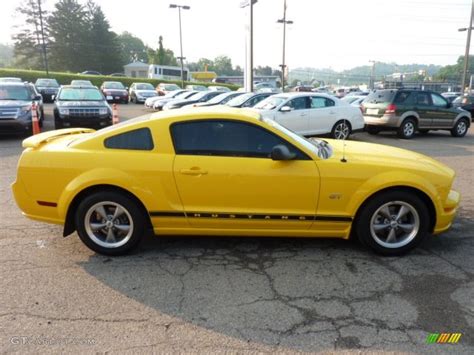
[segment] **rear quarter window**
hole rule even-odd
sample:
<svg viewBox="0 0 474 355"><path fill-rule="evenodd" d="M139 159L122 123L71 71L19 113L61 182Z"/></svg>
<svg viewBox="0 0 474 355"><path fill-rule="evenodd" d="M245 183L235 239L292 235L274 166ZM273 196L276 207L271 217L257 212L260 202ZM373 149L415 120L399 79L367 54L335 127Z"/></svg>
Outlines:
<svg viewBox="0 0 474 355"><path fill-rule="evenodd" d="M153 138L152 137L151 132L147 127L138 129L126 132L107 138L104 142L104 146L109 149L141 150L149 151L154 148Z"/></svg>

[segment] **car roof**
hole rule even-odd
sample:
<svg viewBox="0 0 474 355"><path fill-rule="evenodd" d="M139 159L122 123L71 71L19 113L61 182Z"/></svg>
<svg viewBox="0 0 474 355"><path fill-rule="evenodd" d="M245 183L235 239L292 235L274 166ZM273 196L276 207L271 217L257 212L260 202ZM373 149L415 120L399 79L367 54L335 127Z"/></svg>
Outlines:
<svg viewBox="0 0 474 355"><path fill-rule="evenodd" d="M319 97L323 97L327 98L334 99L334 96L329 95L325 93L313 92L290 92L286 93L278 93L271 96L288 98L299 97L310 96Z"/></svg>
<svg viewBox="0 0 474 355"><path fill-rule="evenodd" d="M91 86L87 85L89 86L73 85L64 85L62 86L63 90L65 88L84 89L96 89L97 91L97 87L95 86Z"/></svg>
<svg viewBox="0 0 474 355"><path fill-rule="evenodd" d="M0 81L0 85L5 86L25 86L30 83L23 82L11 81Z"/></svg>

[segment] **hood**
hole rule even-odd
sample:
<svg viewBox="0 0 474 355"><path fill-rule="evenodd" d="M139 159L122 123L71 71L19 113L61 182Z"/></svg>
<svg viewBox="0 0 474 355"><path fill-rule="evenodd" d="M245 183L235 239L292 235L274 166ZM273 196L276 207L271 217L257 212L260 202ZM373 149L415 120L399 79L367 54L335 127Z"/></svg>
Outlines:
<svg viewBox="0 0 474 355"><path fill-rule="evenodd" d="M102 101L57 101L56 104L59 107L107 107L107 106L106 102Z"/></svg>
<svg viewBox="0 0 474 355"><path fill-rule="evenodd" d="M32 101L20 100L0 100L0 107L19 107L26 106L32 104Z"/></svg>
<svg viewBox="0 0 474 355"><path fill-rule="evenodd" d="M454 177L454 172L451 168L436 160L422 154L407 150L390 146L377 144L351 141L345 141L345 156L348 162L359 162L370 163L377 165L391 167L399 167L405 169L425 170L431 172ZM333 157L337 159L341 159L343 155L343 151L344 141L338 140L327 140L333 149Z"/></svg>

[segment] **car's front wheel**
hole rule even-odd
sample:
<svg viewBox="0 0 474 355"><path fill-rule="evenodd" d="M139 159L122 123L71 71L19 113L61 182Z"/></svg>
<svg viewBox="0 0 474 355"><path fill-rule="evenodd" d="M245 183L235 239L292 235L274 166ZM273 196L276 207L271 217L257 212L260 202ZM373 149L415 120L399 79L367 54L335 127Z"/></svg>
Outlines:
<svg viewBox="0 0 474 355"><path fill-rule="evenodd" d="M425 237L428 233L430 221L426 204L418 197L414 194L403 191L389 191L375 196L364 205L359 213L355 222L355 231L360 241L365 245L380 254L391 256L404 254L418 245Z"/></svg>
<svg viewBox="0 0 474 355"><path fill-rule="evenodd" d="M117 192L106 191L108 192L95 193L82 200L78 207L75 219L76 229L81 240L92 250L98 253L106 255L122 255L127 253L133 249L143 237L145 229L145 218L142 213L136 202L127 196Z"/></svg>
<svg viewBox="0 0 474 355"><path fill-rule="evenodd" d="M351 132L351 128L350 123L346 120L341 120L336 123L332 129L331 133L331 137L335 139L339 139L342 140L346 139L350 136Z"/></svg>
<svg viewBox="0 0 474 355"><path fill-rule="evenodd" d="M466 134L468 130L469 126L467 119L463 118L462 118L458 120L458 121L452 129L451 131L451 135L454 137L464 137Z"/></svg>

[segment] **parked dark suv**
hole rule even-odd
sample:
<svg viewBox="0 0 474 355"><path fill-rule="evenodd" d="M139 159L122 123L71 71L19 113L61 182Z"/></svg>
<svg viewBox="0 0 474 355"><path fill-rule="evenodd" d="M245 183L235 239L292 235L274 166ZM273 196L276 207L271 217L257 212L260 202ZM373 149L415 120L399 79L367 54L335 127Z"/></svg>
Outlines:
<svg viewBox="0 0 474 355"><path fill-rule="evenodd" d="M41 96L32 89L32 84L19 82L0 82L0 133L16 133L31 134L32 130L32 104L42 100ZM42 123L42 118L40 106L37 106L37 116L40 120L40 126Z"/></svg>
<svg viewBox="0 0 474 355"><path fill-rule="evenodd" d="M85 86L87 87L73 86L62 86L58 94L55 104L54 111L55 129L67 127L102 127L112 125L112 114L111 109L102 93L95 87Z"/></svg>
<svg viewBox="0 0 474 355"><path fill-rule="evenodd" d="M457 97L452 103L454 108L455 107L459 107L465 110L470 112L473 119L474 119L474 93L470 94L466 94L462 96Z"/></svg>
<svg viewBox="0 0 474 355"><path fill-rule="evenodd" d="M387 89L372 91L364 101L361 108L363 113L367 131L371 134L376 134L383 130L396 130L400 138L408 139L413 138L417 130L421 133L426 133L430 130L449 130L454 137L463 137L468 131L471 121L471 117L470 113L460 108L456 108L440 95L434 92L418 90L398 89L391 90Z"/></svg>

